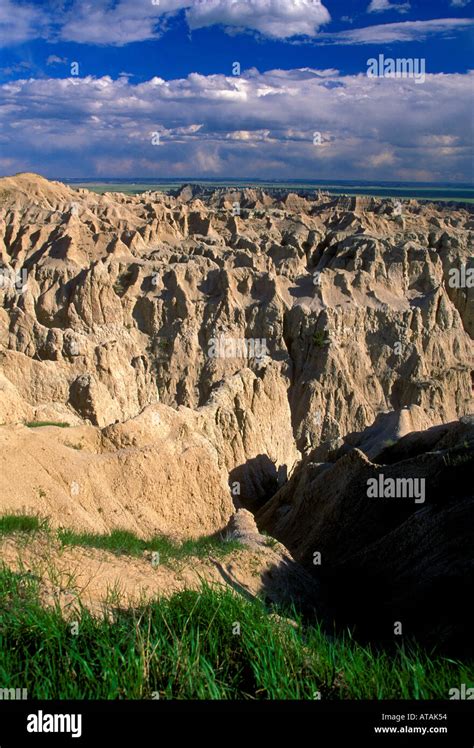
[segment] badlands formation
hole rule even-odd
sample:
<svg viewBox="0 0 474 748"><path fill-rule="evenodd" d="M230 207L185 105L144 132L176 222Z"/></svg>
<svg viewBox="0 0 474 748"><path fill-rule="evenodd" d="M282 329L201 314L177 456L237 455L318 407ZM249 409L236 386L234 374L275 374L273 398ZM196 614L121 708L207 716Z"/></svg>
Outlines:
<svg viewBox="0 0 474 748"><path fill-rule="evenodd" d="M330 603L344 621L354 622L369 634L375 625L392 628L398 610L416 634L458 642L473 565L468 544L473 492L466 486L473 456L472 390L473 386L474 284L472 280L473 210L467 206L315 194L267 193L259 189L211 190L188 185L171 196L152 191L135 196L77 190L31 173L0 180L0 511L40 512L56 524L100 533L123 527L145 537L158 533L190 538L223 530L239 506L254 512L258 525L283 543L304 572L334 591ZM426 478L424 503L403 497L392 501L367 497L367 479L381 475ZM441 594L455 609L431 627ZM25 426L35 420L69 424L69 428ZM416 595L426 603L423 622L412 606Z"/></svg>

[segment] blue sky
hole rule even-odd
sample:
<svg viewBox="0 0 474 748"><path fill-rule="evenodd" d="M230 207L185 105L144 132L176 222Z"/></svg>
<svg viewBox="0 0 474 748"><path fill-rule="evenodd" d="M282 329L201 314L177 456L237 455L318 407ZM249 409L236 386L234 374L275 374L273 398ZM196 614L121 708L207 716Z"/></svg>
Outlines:
<svg viewBox="0 0 474 748"><path fill-rule="evenodd" d="M473 182L474 0L116 0L53 0L46 2L3 0L0 11L0 102L3 124L0 140L0 174L31 170L52 177L241 177ZM422 79L367 76L369 58L406 58L425 71Z"/></svg>

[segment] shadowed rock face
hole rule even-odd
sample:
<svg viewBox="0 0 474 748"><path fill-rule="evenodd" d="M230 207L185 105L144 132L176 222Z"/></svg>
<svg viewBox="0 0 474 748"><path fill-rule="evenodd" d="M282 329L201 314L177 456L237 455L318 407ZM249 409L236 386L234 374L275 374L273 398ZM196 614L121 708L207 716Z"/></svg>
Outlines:
<svg viewBox="0 0 474 748"><path fill-rule="evenodd" d="M402 624L404 636L415 635L431 645L438 645L462 653L474 651L467 624L474 576L474 493L472 489L474 458L474 417L466 417L460 421L402 437L395 445L383 449L372 462L360 449L355 448L325 464L314 463L312 454L299 466L290 480L257 514L257 523L287 546L295 558L324 585L339 622L356 626L358 634L393 642L396 621ZM381 432L378 421L361 441L373 446L373 435ZM391 497L389 487L399 480L399 490ZM410 495L410 485L424 489ZM419 483L406 483L407 478Z"/></svg>

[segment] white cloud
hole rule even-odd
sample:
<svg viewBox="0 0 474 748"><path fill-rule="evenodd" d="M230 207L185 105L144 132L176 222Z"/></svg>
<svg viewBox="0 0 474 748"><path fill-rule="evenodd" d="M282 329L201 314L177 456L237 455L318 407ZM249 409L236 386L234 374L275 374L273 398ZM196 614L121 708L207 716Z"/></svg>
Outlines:
<svg viewBox="0 0 474 748"><path fill-rule="evenodd" d="M308 0L196 0L186 13L187 20L191 29L195 29L215 25L223 25L228 30L252 30L273 38L283 39L298 35L316 36L319 28L330 21L330 15L327 9L320 1Z"/></svg>
<svg viewBox="0 0 474 748"><path fill-rule="evenodd" d="M187 9L186 17L190 28L195 29L215 25L222 25L231 33L242 31L255 31L272 38L283 39L298 35L316 36L320 26L330 21L330 14L320 0L161 0L156 5L150 0L121 0L114 2L108 0L74 0L68 5L64 4L53 7L47 3L39 6L20 3L15 0L2 0L0 7L0 43L4 46L17 44L37 38L101 45L119 46L159 38L166 29L169 18L180 10Z"/></svg>
<svg viewBox="0 0 474 748"><path fill-rule="evenodd" d="M431 35L457 32L474 23L473 19L439 19L378 25L326 34L320 29L331 20L329 11L320 0L162 0L156 5L150 0L75 0L36 4L14 0L2 0L0 4L0 46L10 46L45 37L50 41L60 41L109 46L120 46L158 38L167 30L177 12L184 11L190 29L221 25L228 33L255 32L274 39L283 40L298 36L315 38L323 44L365 44L419 40ZM409 1L371 0L368 11L373 13L391 10L406 11L409 6ZM465 7L471 0L451 0L451 7ZM344 16L345 21L352 23L351 19Z"/></svg>
<svg viewBox="0 0 474 748"><path fill-rule="evenodd" d="M377 167L385 165L393 165L396 161L395 154L391 151L387 150L380 153L375 154L369 157L369 163L373 166Z"/></svg>
<svg viewBox="0 0 474 748"><path fill-rule="evenodd" d="M431 36L438 35L447 35L467 29L474 26L474 19L464 18L458 19L450 18L421 21L409 21L377 25L355 29L346 30L334 33L320 33L318 40L323 44L350 45L380 44L400 42L422 41Z"/></svg>
<svg viewBox="0 0 474 748"><path fill-rule="evenodd" d="M36 171L52 176L157 176L204 176L208 173L224 176L292 178L417 179L420 174L429 174L431 179L469 181L473 154L471 127L471 95L474 73L427 75L423 86L409 79L370 79L363 73L346 77L336 71L303 69L259 72L255 68L239 77L193 73L185 78L167 81L157 78L135 85L125 77L25 79L0 86L0 102L4 110L2 149L14 163L8 171ZM313 132L323 132L324 147L313 145ZM161 133L161 147L152 146L151 133Z"/></svg>
<svg viewBox="0 0 474 748"><path fill-rule="evenodd" d="M0 45L5 47L23 43L33 39L43 37L47 34L48 24L47 14L41 7L25 4L19 5L11 0L3 0L0 4Z"/></svg>
<svg viewBox="0 0 474 748"><path fill-rule="evenodd" d="M270 130L256 130L252 131L248 130L237 130L227 134L225 138L232 140L236 140L245 141L249 143L253 143L264 140L267 140L270 133Z"/></svg>
<svg viewBox="0 0 474 748"><path fill-rule="evenodd" d="M56 55L49 55L46 61L46 65L49 66L59 64L66 64L67 62L67 58L62 58Z"/></svg>
<svg viewBox="0 0 474 748"><path fill-rule="evenodd" d="M31 71L34 66L30 61L25 60L21 60L18 62L12 63L11 65L0 68L0 73L5 76L16 75L24 75Z"/></svg>
<svg viewBox="0 0 474 748"><path fill-rule="evenodd" d="M120 46L135 42L144 41L159 37L162 32L164 17L188 6L191 0L161 0L157 6L149 0L120 0L115 5L107 0L75 0L72 6L62 17L60 21L61 25L59 36L60 40L101 45L113 45Z"/></svg>
<svg viewBox="0 0 474 748"><path fill-rule="evenodd" d="M392 3L391 0L371 0L370 4L366 11L370 13L375 12L396 11L402 13L408 12L411 7L410 2L396 3Z"/></svg>

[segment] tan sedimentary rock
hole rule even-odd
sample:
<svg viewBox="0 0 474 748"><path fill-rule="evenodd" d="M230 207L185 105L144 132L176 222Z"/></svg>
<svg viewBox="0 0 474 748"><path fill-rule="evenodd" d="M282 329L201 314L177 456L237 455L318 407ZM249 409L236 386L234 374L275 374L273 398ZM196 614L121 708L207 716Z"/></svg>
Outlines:
<svg viewBox="0 0 474 748"><path fill-rule="evenodd" d="M138 196L77 190L30 173L0 179L0 423L17 424L27 420L52 420L93 427L112 444L114 471L122 446L148 409L167 407L193 443L205 444L207 467L215 487L210 492L221 508L213 521L204 509L202 527L218 526L230 514L231 498L253 507L261 504L287 479L301 455L318 447L323 455L339 446L344 435L362 431L381 413L417 405L432 424L453 420L472 411L472 373L473 287L451 284L451 270L469 266L474 234L472 210L406 201L400 216L392 200L293 194L269 195L260 189L206 191L203 187L187 186L173 196L151 191ZM218 339L262 342L265 355L211 356L212 342ZM149 471L142 453L137 456L137 486ZM177 425L175 454L186 453ZM149 496L156 490L158 504L167 490L152 483ZM188 517L182 529L197 532L197 525ZM9 475L5 485L20 494ZM25 450L34 436L24 433ZM152 443L155 435L140 427ZM171 521L163 509L162 523ZM158 456L152 469L160 471Z"/></svg>

